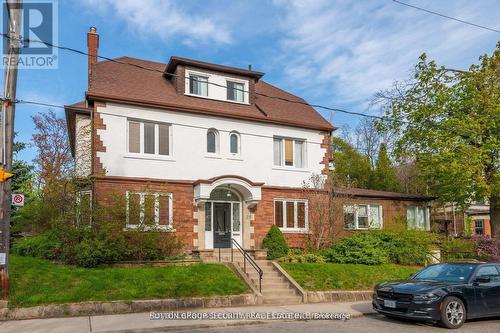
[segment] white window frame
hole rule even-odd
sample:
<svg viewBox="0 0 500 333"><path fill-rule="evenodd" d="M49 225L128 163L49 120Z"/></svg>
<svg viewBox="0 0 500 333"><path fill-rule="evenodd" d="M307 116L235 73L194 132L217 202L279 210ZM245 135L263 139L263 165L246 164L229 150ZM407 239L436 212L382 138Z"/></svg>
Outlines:
<svg viewBox="0 0 500 333"><path fill-rule="evenodd" d="M477 220L473 220L474 224L474 234L476 235L480 235L484 236L485 234L485 220L483 219L475 219ZM481 226L480 229L482 229L482 234L479 234L475 231L478 229L477 224L479 222L481 222Z"/></svg>
<svg viewBox="0 0 500 333"><path fill-rule="evenodd" d="M418 230L422 230L429 231L430 229L430 211L429 207L423 206L408 206L407 209L407 229ZM424 227L422 228L417 227L416 223L418 214L417 214L419 210L423 210L424 222ZM410 224L408 211L410 210L413 209L414 211L414 215L415 219L413 227Z"/></svg>
<svg viewBox="0 0 500 333"><path fill-rule="evenodd" d="M247 94L248 96L247 87L247 82L242 80L234 79L230 79L226 80L226 97L227 101L237 103L245 104L249 101L248 100ZM242 101L227 99L227 90L229 87L229 82L239 84L243 86L242 91L242 95L243 99Z"/></svg>
<svg viewBox="0 0 500 333"><path fill-rule="evenodd" d="M210 156L220 155L220 135L218 130L214 128L210 128L206 131L205 136L206 141L205 148L205 153ZM215 152L208 152L208 135L211 131L212 132L215 134Z"/></svg>
<svg viewBox="0 0 500 333"><path fill-rule="evenodd" d="M307 168L308 162L307 144L307 140L298 138L283 137L279 136L273 136L273 166L279 168L291 168L298 169L302 170ZM292 165L285 165L285 140L292 140L292 154L293 156L292 161ZM296 147L296 142L302 142L303 146L302 158L303 164L300 168L295 165ZM274 164L274 140L281 140L281 158L280 165Z"/></svg>
<svg viewBox="0 0 500 333"><path fill-rule="evenodd" d="M229 154L234 157L240 156L241 154L241 136L239 132L235 131L231 131L229 134L228 147ZM231 150L231 137L232 135L236 135L237 139L237 153L232 153Z"/></svg>
<svg viewBox="0 0 500 333"><path fill-rule="evenodd" d="M367 204L362 203L358 204L343 204L343 222L345 230L379 230L383 229L383 206L380 204ZM359 221L358 216L359 206L366 206L367 208L368 227L359 227ZM345 222L345 212L347 207L353 207L354 211L354 228L347 228ZM372 214L371 207L379 207L379 215L380 227L376 228L370 228L370 222Z"/></svg>
<svg viewBox="0 0 500 333"><path fill-rule="evenodd" d="M81 214L81 203L82 195L89 195L89 207L91 213L92 211L93 206L92 197L92 190L81 190L83 191L78 191L76 194L77 212L76 216L77 224L78 226L82 222L80 212ZM92 213L89 219L90 219L88 224L91 228L93 219L92 217Z"/></svg>
<svg viewBox="0 0 500 333"><path fill-rule="evenodd" d="M282 206L283 212L282 211L283 221L283 227L279 227L280 230L284 232L308 232L309 228L308 213L308 200L304 199L293 199L281 198L277 198L273 200L273 214L274 212L273 218L274 224L277 225L275 220L276 216L276 202L283 202ZM286 210L287 202L294 202L294 226L295 227L291 228L287 226L285 227L287 219L287 214ZM305 203L304 211L305 217L304 216L305 222L304 220L305 228L298 228L298 203Z"/></svg>
<svg viewBox="0 0 500 333"><path fill-rule="evenodd" d="M146 157L153 156L163 158L163 157L167 158L172 157L172 130L173 126L169 123L158 122L145 120L141 120L132 118L128 118L127 123L126 140L127 154L132 155L137 155ZM145 153L144 150L144 124L146 123L155 124L155 154ZM129 136L130 122L134 122L139 123L139 153L130 152L130 143ZM168 126L168 146L169 154L167 155L159 154L159 125L163 125Z"/></svg>
<svg viewBox="0 0 500 333"><path fill-rule="evenodd" d="M187 94L191 95L192 96L204 97L205 98L209 97L210 93L209 85L210 79L210 75L202 73L190 72L189 72L187 76L187 81L188 81L187 85L188 87ZM191 79L192 75L194 77L202 78L206 79L207 89L206 88L207 94L205 95L191 93ZM202 81L197 81L200 82Z"/></svg>
<svg viewBox="0 0 500 333"><path fill-rule="evenodd" d="M137 229L143 227L144 219L144 201L146 195L153 195L155 198L155 227L144 226L144 230L153 230L174 231L173 226L173 194L166 192L155 192L133 191L126 191L126 229ZM129 224L129 218L130 194L135 194L139 195L140 213L140 224ZM161 225L159 220L160 216L159 205L159 197L161 196L168 197L168 225Z"/></svg>

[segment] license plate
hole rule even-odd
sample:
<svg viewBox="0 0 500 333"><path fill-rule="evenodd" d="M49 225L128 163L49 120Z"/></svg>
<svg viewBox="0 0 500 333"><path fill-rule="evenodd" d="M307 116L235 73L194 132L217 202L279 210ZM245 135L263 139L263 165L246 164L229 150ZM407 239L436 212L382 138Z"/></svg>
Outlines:
<svg viewBox="0 0 500 333"><path fill-rule="evenodd" d="M396 308L396 301L392 300L384 300L384 306L390 308Z"/></svg>

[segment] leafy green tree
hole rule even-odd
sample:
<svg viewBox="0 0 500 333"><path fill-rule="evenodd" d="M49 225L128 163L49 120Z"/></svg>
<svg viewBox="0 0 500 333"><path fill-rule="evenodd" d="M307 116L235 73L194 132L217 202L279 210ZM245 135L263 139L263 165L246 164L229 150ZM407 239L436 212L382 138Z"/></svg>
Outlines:
<svg viewBox="0 0 500 333"><path fill-rule="evenodd" d="M350 145L340 138L336 137L332 137L332 154L334 166L334 170L332 173L333 186L348 186L364 188L368 188L370 184L372 171L370 162L368 158L357 151Z"/></svg>
<svg viewBox="0 0 500 333"><path fill-rule="evenodd" d="M500 42L493 54L481 56L478 64L471 65L469 71L459 71L440 67L433 61L428 61L425 54L421 55L420 60L415 67L414 77L406 82L396 83L394 89L378 93L374 101L382 104L388 120L383 123L385 129L399 134L395 151L397 156L401 158L413 157L420 173L427 178L430 191L444 202L454 202L466 208L474 200L489 199L493 235L500 236L500 143Z"/></svg>
<svg viewBox="0 0 500 333"><path fill-rule="evenodd" d="M394 191L396 192L401 190L401 184L398 178L395 167L393 165L388 155L387 150L385 143L382 143L380 146L376 163L375 169L373 173L372 180L370 186L372 189L384 191Z"/></svg>
<svg viewBox="0 0 500 333"><path fill-rule="evenodd" d="M21 142L14 142L13 152L14 156L12 167L12 172L14 175L12 179L12 183L11 187L13 193L21 193L28 197L33 193L34 173L34 166L30 164L25 161L18 158L18 153L26 148L26 144Z"/></svg>

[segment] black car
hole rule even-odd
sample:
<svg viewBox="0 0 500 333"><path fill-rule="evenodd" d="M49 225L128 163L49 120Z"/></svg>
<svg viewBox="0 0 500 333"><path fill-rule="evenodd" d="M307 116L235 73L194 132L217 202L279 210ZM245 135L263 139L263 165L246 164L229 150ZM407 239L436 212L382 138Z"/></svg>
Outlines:
<svg viewBox="0 0 500 333"><path fill-rule="evenodd" d="M436 322L447 328L459 328L468 319L493 316L500 316L500 263L475 263L447 263L430 265L412 276L408 281L379 283L375 288L372 302L374 310L389 317L407 318L421 321Z"/></svg>

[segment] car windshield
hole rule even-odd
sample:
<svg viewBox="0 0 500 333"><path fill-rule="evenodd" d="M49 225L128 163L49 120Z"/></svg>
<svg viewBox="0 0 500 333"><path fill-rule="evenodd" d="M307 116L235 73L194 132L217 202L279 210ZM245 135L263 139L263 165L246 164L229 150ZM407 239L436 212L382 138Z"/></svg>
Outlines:
<svg viewBox="0 0 500 333"><path fill-rule="evenodd" d="M414 279L419 280L433 280L437 281L458 282L465 282L469 280L469 278L474 270L475 265L459 264L438 264L427 267L415 275Z"/></svg>

